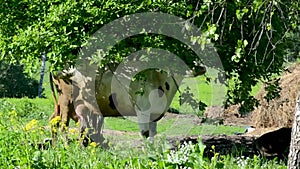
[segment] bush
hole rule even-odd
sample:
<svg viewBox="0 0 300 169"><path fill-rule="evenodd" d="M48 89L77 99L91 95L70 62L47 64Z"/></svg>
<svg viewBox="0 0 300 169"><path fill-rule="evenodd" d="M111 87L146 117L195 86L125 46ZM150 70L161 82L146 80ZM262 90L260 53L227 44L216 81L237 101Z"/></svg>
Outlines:
<svg viewBox="0 0 300 169"><path fill-rule="evenodd" d="M22 65L18 64L13 65L2 61L0 61L0 97L19 98L24 97L33 98L37 96L38 96L38 90L39 82L35 79L31 78L26 74L23 72L24 70Z"/></svg>

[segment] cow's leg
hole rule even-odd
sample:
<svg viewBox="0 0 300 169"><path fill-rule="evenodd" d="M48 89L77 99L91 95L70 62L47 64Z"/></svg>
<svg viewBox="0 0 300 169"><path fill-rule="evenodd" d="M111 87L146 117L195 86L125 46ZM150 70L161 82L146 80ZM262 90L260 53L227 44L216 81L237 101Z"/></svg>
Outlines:
<svg viewBox="0 0 300 169"><path fill-rule="evenodd" d="M104 138L101 131L102 131L102 128L104 120L103 116L100 114L90 113L88 117L88 129L89 127L88 134L89 138L94 142L98 143L102 143L104 140Z"/></svg>
<svg viewBox="0 0 300 169"><path fill-rule="evenodd" d="M161 119L164 115L165 114L156 114L152 113L150 116L149 129L149 136L148 140L152 143L154 142L154 137L157 133L157 121Z"/></svg>
<svg viewBox="0 0 300 169"><path fill-rule="evenodd" d="M63 141L67 144L68 143L67 128L69 125L70 120L70 116L69 115L71 110L70 107L73 106L72 104L68 103L69 104L65 104L62 106L61 107L60 115L61 117L60 130L61 130L64 137L62 138L66 139Z"/></svg>
<svg viewBox="0 0 300 169"><path fill-rule="evenodd" d="M138 121L140 129L140 134L145 137L151 142L155 141L154 140L154 136L156 135L157 131L157 121L163 117L163 110L165 109L166 105L166 98L161 96L159 98L160 90L156 89L158 90L153 90L149 95L149 99L150 103L149 104L148 99L142 98L138 98L139 102L136 104L141 106L136 106L135 108L136 114L137 112ZM148 107L143 105L150 105L150 106L147 110L141 111L139 107L143 107L143 106L147 108Z"/></svg>
<svg viewBox="0 0 300 169"><path fill-rule="evenodd" d="M157 133L157 122L156 121L154 122L150 122L149 125L149 136L148 140L152 143L154 143L154 137Z"/></svg>
<svg viewBox="0 0 300 169"><path fill-rule="evenodd" d="M144 137L148 138L149 136L149 127L150 117L150 113L146 112L140 111L136 109L139 126L140 131L140 135L143 137Z"/></svg>
<svg viewBox="0 0 300 169"><path fill-rule="evenodd" d="M149 137L149 130L150 116L150 112L149 110L145 110L149 104L147 99L146 99L142 96L138 96L137 98L137 102L135 106L135 111L137 116L140 132L140 136L147 138Z"/></svg>
<svg viewBox="0 0 300 169"><path fill-rule="evenodd" d="M150 117L150 113L144 113L141 112L137 113L139 125L140 131L140 135L147 138L152 144L154 141L154 137L157 133L157 121L152 121Z"/></svg>
<svg viewBox="0 0 300 169"><path fill-rule="evenodd" d="M54 111L51 116L50 119L51 120L58 116L60 116L60 106L59 105L55 105Z"/></svg>
<svg viewBox="0 0 300 169"><path fill-rule="evenodd" d="M91 142L95 142L99 144L103 143L104 139L102 132L101 134L104 119L102 115L103 114L96 114L88 110L85 106L81 105L80 105L76 107L76 112L79 118L80 124L81 137L79 138L82 140L82 144L85 146L87 146L89 141Z"/></svg>
<svg viewBox="0 0 300 169"><path fill-rule="evenodd" d="M79 117L76 113L73 107L72 113L71 111L69 115L72 119L73 119L76 124L79 120Z"/></svg>

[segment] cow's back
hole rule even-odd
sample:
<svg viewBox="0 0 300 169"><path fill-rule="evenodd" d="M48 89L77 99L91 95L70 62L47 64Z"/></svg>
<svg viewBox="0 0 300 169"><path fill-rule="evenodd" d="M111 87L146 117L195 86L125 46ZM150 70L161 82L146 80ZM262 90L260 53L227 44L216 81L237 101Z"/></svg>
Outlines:
<svg viewBox="0 0 300 169"><path fill-rule="evenodd" d="M128 99L129 93L125 90L125 86L120 83L114 83L112 91L112 80L113 76L112 72L108 71L106 71L96 77L96 84L95 88L96 94L96 99L101 112L103 116L122 116L120 115L132 116L136 115L133 108L132 103L132 99Z"/></svg>
<svg viewBox="0 0 300 169"><path fill-rule="evenodd" d="M145 71L147 79L139 79L131 82L129 88L123 83L122 79L115 78L113 81L113 73L109 71L103 72L99 74L96 78L96 83L95 87L96 93L96 99L100 109L101 113L105 116L136 116L136 110L144 111L150 109L153 105L152 110L156 111L158 112L150 112L160 114L166 112L177 90L179 84L175 81L181 81L181 79L177 80L173 77L169 76L166 72L159 71L152 69Z"/></svg>

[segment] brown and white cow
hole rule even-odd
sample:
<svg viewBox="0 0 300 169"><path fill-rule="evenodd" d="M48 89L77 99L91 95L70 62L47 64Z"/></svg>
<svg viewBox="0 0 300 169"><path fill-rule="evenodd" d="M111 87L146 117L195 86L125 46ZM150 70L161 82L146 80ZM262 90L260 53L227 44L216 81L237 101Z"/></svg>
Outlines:
<svg viewBox="0 0 300 169"><path fill-rule="evenodd" d="M61 125L61 129L64 131L69 125L70 120L71 118L76 122L78 122L79 118L76 113L74 107L73 101L73 97L72 92L73 94L73 89L72 82L68 76L62 77L53 76L52 72L50 72L50 85L54 102L54 111L51 117L50 116L50 121L54 119L55 117L60 116ZM55 124L53 125L55 126L51 126L52 133L52 137L55 138L57 131L54 129L59 127L59 123ZM58 100L55 93L55 89L56 90L58 94ZM55 84L55 88L54 87Z"/></svg>
<svg viewBox="0 0 300 169"><path fill-rule="evenodd" d="M100 143L104 140L101 134L101 129L104 117L129 116L137 116L141 135L147 137L152 142L157 132L157 121L162 117L169 107L176 92L184 76L171 74L159 69L148 69L143 72L144 78L131 81L129 86L127 86L117 80L116 76L118 76L115 72L103 69L99 70L94 78L88 77L76 69L72 69L71 71L65 72L61 72L55 82L55 83L61 91L58 103L59 103L60 113L54 113L52 118L59 115L61 116L64 123L68 123L70 118L76 119L78 116L81 126L81 132L87 130L88 137L95 142ZM201 67L197 73L193 75L203 75L206 71L205 67ZM70 103L74 104L75 115L72 107L70 108ZM61 108L63 105L69 108Z"/></svg>

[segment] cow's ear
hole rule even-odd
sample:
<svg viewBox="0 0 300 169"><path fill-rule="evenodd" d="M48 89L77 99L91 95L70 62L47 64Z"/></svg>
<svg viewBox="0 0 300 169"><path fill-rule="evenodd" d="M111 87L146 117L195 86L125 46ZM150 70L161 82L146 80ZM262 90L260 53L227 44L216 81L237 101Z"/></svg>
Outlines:
<svg viewBox="0 0 300 169"><path fill-rule="evenodd" d="M57 71L56 75L55 76L56 79L65 79L63 78L67 75L62 71Z"/></svg>

